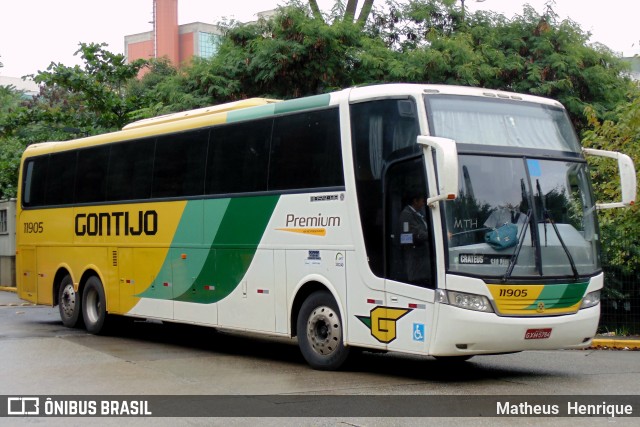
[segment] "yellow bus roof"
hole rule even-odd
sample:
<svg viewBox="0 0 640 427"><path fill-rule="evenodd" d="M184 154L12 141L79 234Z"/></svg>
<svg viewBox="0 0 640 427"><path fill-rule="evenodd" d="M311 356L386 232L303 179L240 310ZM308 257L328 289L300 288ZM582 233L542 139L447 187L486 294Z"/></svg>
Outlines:
<svg viewBox="0 0 640 427"><path fill-rule="evenodd" d="M184 120L187 119L212 115L224 112L252 107L275 103L281 101L273 99L263 98L252 98L213 106L181 112L145 119L133 122L123 127L122 130L127 130Z"/></svg>

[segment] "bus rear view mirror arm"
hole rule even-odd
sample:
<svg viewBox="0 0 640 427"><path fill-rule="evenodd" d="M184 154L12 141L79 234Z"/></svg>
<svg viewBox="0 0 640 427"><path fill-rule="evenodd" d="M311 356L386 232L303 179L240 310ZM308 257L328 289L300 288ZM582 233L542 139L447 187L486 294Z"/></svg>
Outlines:
<svg viewBox="0 0 640 427"><path fill-rule="evenodd" d="M636 173L632 159L627 155L618 152L586 148L582 148L584 154L600 157L605 157L614 159L618 161L618 169L619 169L622 198L622 202L606 203L596 203L596 209L605 209L631 206L635 204L636 194Z"/></svg>
<svg viewBox="0 0 640 427"><path fill-rule="evenodd" d="M430 206L439 201L444 200L452 200L456 198L458 193L458 158L456 144L454 140L447 138L420 135L417 139L418 143L424 147L425 151L425 159L427 159L427 153L434 151L436 154L435 159L435 163L437 187L437 194L427 199L427 204Z"/></svg>

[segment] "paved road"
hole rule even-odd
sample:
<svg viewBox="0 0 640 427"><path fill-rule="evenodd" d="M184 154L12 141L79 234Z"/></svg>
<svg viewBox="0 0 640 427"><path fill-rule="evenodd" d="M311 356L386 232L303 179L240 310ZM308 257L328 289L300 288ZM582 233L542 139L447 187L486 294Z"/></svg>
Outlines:
<svg viewBox="0 0 640 427"><path fill-rule="evenodd" d="M22 306L14 294L0 291L0 395L150 395L410 395L457 395L462 397L480 395L580 395L589 394L636 395L640 393L640 352L588 350L530 352L508 355L478 357L457 366L446 366L428 357L365 353L354 360L345 372L321 372L310 369L303 360L294 341L239 335L191 326L166 325L137 321L126 321L110 336L92 336L81 330L62 327L56 307ZM254 425L260 420L260 425L424 425L425 418L354 418L334 417L329 407L328 418L228 418L220 419L188 418L125 419L127 425ZM520 425L573 425L577 422L598 425L614 422L618 425L635 425L638 419L622 419L518 418ZM472 419L437 418L437 424L512 425L514 421L502 418ZM87 419L53 419L32 418L22 421L26 424L59 425L80 425ZM121 425L123 420L101 418L97 420L101 425Z"/></svg>

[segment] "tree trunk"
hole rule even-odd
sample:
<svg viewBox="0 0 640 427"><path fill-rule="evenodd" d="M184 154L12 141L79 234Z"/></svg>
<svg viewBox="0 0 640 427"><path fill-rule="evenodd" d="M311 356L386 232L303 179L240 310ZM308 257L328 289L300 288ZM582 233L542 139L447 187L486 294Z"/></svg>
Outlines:
<svg viewBox="0 0 640 427"><path fill-rule="evenodd" d="M356 7L357 9L358 0L348 0L345 11L344 18L345 21L353 22L355 15Z"/></svg>
<svg viewBox="0 0 640 427"><path fill-rule="evenodd" d="M360 12L357 23L362 27L365 25L372 8L374 0L365 0L365 1Z"/></svg>
<svg viewBox="0 0 640 427"><path fill-rule="evenodd" d="M309 4L313 15L316 19L319 19L324 21L322 14L316 0L309 0Z"/></svg>

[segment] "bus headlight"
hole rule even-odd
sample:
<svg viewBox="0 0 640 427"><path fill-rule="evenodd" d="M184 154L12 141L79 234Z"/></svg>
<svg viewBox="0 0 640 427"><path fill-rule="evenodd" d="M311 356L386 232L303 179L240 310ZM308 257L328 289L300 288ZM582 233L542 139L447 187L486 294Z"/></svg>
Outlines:
<svg viewBox="0 0 640 427"><path fill-rule="evenodd" d="M600 303L601 290L597 290L589 293L583 298L582 303L580 308L582 309L591 307L595 306Z"/></svg>
<svg viewBox="0 0 640 427"><path fill-rule="evenodd" d="M480 295L466 293L453 291L447 291L439 289L436 294L436 301L442 303L465 309L490 313L494 311L487 297Z"/></svg>

